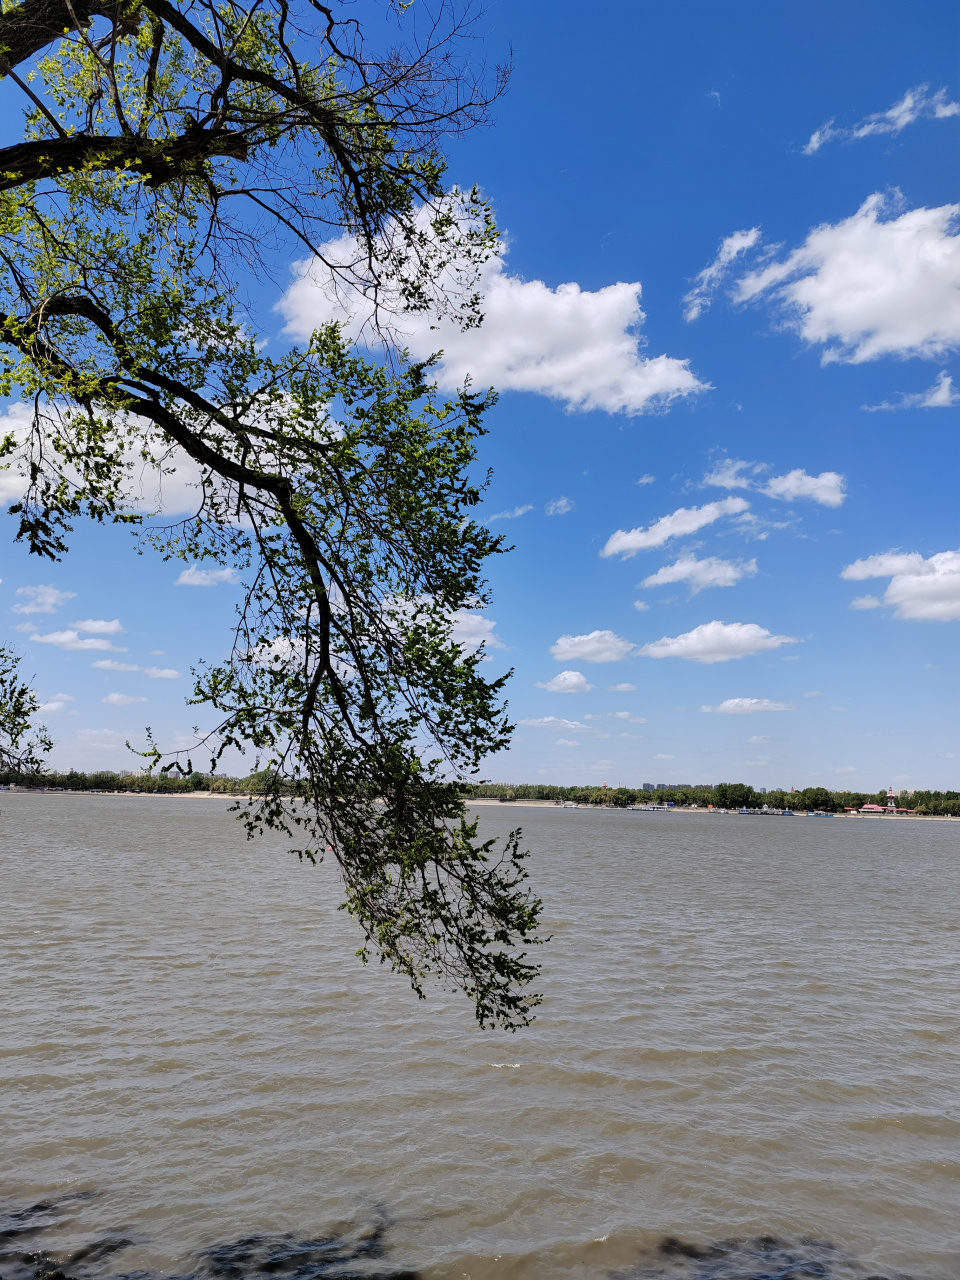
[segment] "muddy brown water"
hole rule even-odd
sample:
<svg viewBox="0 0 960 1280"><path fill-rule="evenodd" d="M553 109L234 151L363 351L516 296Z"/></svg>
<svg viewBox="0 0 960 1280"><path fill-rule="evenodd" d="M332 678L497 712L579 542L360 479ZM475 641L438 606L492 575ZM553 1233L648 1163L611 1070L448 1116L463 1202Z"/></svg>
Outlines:
<svg viewBox="0 0 960 1280"><path fill-rule="evenodd" d="M13 794L0 798L0 1094L0 1274L4 1280L69 1277L415 1276L438 1279L688 1276L697 1280L865 1276L957 1277L960 1265L960 824L792 820L571 810L479 811L486 835L521 820L553 940L543 951L545 1001L535 1026L515 1035L478 1031L463 997L435 990L420 1004L399 978L353 957L360 939L338 906L334 869L302 867L274 840L249 843L221 800Z"/></svg>

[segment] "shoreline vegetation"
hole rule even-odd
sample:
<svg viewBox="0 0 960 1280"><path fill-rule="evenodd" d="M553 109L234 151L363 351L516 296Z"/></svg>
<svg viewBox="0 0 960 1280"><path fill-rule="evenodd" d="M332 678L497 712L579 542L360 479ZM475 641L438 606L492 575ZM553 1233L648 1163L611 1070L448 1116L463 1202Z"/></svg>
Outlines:
<svg viewBox="0 0 960 1280"><path fill-rule="evenodd" d="M886 789L870 793L812 787L794 791L758 791L744 783L667 787L652 789L574 785L485 783L463 786L465 802L531 804L557 806L565 804L588 808L622 808L652 804L696 811L787 810L799 813L844 814L868 804L886 808L888 797ZM183 776L103 771L88 773L72 770L62 772L22 773L0 770L0 788L5 790L102 794L179 795L220 796L240 799L269 793L275 780L268 769L241 778L195 773ZM916 790L901 793L901 799L908 799L909 814L902 811L899 816L960 817L960 791Z"/></svg>
<svg viewBox="0 0 960 1280"><path fill-rule="evenodd" d="M546 784L484 784L465 788L468 800L522 803L573 804L583 807L605 807L622 808L652 804L680 809L715 810L791 810L795 813L808 812L843 814L870 804L886 808L889 796L886 788L874 793L850 791L830 791L819 786L793 791L776 790L761 792L744 783L719 783L714 786L706 785L665 787L652 790L623 787L612 788L593 785L563 787ZM915 816L939 816L960 817L960 791L917 790L900 793Z"/></svg>

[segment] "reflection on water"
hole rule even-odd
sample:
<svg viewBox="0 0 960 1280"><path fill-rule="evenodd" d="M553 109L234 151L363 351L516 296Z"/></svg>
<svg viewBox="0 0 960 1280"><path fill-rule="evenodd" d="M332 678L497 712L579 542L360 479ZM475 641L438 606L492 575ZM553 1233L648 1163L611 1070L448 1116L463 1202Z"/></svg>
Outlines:
<svg viewBox="0 0 960 1280"><path fill-rule="evenodd" d="M9 795L0 818L0 1097L1 1280L204 1277L421 1275L427 1280L580 1280L674 1276L679 1280L896 1276L956 1280L960 1246L960 824L754 823L748 819L543 809L522 812L532 874L546 901L545 1001L534 1027L514 1036L476 1030L466 999L436 991L421 1005L398 978L355 962L356 934L341 912L332 868L302 868L271 841L250 844L218 800ZM483 809L484 835L505 831L519 815Z"/></svg>

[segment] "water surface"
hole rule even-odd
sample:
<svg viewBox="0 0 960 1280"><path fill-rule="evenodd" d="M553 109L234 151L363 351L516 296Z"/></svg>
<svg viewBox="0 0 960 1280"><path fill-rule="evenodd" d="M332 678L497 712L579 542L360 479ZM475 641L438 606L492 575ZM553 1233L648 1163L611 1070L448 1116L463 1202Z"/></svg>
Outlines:
<svg viewBox="0 0 960 1280"><path fill-rule="evenodd" d="M428 1277L863 1276L956 1277L960 1268L960 824L787 820L490 807L480 811L486 835L522 821L553 941L543 950L545 1002L534 1028L514 1035L476 1030L465 998L435 989L425 1005L379 965L360 969L354 925L340 912L334 869L302 867L275 841L248 843L221 799L10 794L2 799L0 864L3 958L1 1034L0 1273L8 1280L62 1270L67 1276L140 1275L423 1275Z"/></svg>

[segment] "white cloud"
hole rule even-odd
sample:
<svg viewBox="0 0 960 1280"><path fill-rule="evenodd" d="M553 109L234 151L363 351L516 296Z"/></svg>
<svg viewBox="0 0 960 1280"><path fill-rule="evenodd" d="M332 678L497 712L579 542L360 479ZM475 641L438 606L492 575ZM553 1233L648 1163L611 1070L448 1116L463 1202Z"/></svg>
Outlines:
<svg viewBox="0 0 960 1280"><path fill-rule="evenodd" d="M637 486L645 486L655 482L656 477L651 474L646 473L635 482Z"/></svg>
<svg viewBox="0 0 960 1280"><path fill-rule="evenodd" d="M637 691L638 686L627 682L624 682L610 687L611 691L620 692L632 692Z"/></svg>
<svg viewBox="0 0 960 1280"><path fill-rule="evenodd" d="M37 585L17 588L16 594L27 598L26 603L17 603L12 606L12 612L21 614L44 613L54 613L56 609L69 600L75 598L76 592L61 591L50 585Z"/></svg>
<svg viewBox="0 0 960 1280"><path fill-rule="evenodd" d="M588 683L585 677L581 672L573 670L565 670L547 682L537 682L537 687L542 688L550 692L568 694L576 694L590 692L595 686Z"/></svg>
<svg viewBox="0 0 960 1280"><path fill-rule="evenodd" d="M685 304L684 317L688 322L696 320L708 308L717 289L736 259L757 244L760 238L760 227L755 227L748 230L737 231L723 239L714 261L697 275L693 288L682 298Z"/></svg>
<svg viewBox="0 0 960 1280"><path fill-rule="evenodd" d="M640 648L641 655L659 659L675 657L707 664L742 658L762 651L775 649L785 644L797 643L796 639L788 636L774 635L768 630L754 623L737 623L727 624L714 619L676 637L664 637Z"/></svg>
<svg viewBox="0 0 960 1280"><path fill-rule="evenodd" d="M946 621L960 619L960 550L939 552L926 559L919 553L883 553L859 560L844 568L840 577L853 581L884 577L891 579L883 598L883 603L894 608L896 616L901 619ZM872 607L862 604L854 607Z"/></svg>
<svg viewBox="0 0 960 1280"><path fill-rule="evenodd" d="M204 569L195 564L183 570L176 580L175 585L186 585L207 587L217 585L221 583L235 583L238 579L237 569L231 567L216 569Z"/></svg>
<svg viewBox="0 0 960 1280"><path fill-rule="evenodd" d="M122 450L126 479L124 494L128 509L148 514L196 512L201 502L201 468L181 450L158 437L154 428L143 420L130 416L128 422L130 429L127 442ZM11 434L21 444L27 439L32 428L34 413L31 405L15 403L8 406L0 418L0 435ZM13 502L22 497L27 489L27 479L16 466L0 473L0 502ZM51 405L44 405L44 413L51 414ZM144 447L148 456L147 462L142 455ZM125 429L121 421L120 432Z"/></svg>
<svg viewBox="0 0 960 1280"><path fill-rule="evenodd" d="M92 668L117 672L140 672L147 675L151 678L158 678L169 679L180 678L180 673L172 668L143 667L137 664L124 663L109 659L103 659L92 662ZM85 641L83 647L90 647Z"/></svg>
<svg viewBox="0 0 960 1280"><path fill-rule="evenodd" d="M755 735L747 739L748 743L753 744L761 744L771 741L768 735Z"/></svg>
<svg viewBox="0 0 960 1280"><path fill-rule="evenodd" d="M702 480L704 485L728 488L756 489L770 497L791 501L798 498L806 498L827 506L836 507L842 504L845 498L845 477L836 472L826 471L817 476L808 475L805 470L797 468L783 475L771 479L761 486L756 479L758 474L768 469L767 465L734 459L724 459Z"/></svg>
<svg viewBox="0 0 960 1280"><path fill-rule="evenodd" d="M774 262L740 278L733 297L743 304L768 296L779 306L785 319L809 344L822 346L822 363L839 362L859 363L887 356L939 356L960 344L960 235L953 234L960 205L913 209L896 218L880 220L888 202L880 193L870 196L853 216L835 224L824 224L810 231L804 244L781 262Z"/></svg>
<svg viewBox="0 0 960 1280"><path fill-rule="evenodd" d="M533 504L527 504L515 507L511 510L505 510L494 514L487 518L488 524L500 519L512 519L520 517L526 514L533 509Z"/></svg>
<svg viewBox="0 0 960 1280"><path fill-rule="evenodd" d="M952 377L943 369L934 383L926 391L914 394L900 393L899 398L892 401L884 401L876 405L862 405L862 409L869 412L884 411L895 411L907 408L923 408L952 407L960 403L960 391L954 390Z"/></svg>
<svg viewBox="0 0 960 1280"><path fill-rule="evenodd" d="M922 84L906 91L902 99L885 111L871 114L855 125L844 128L834 128L834 119L829 120L813 133L803 149L804 154L811 155L820 150L825 143L835 140L852 141L879 134L897 134L909 125L924 117L939 119L960 115L960 104L948 100L946 90L942 88L931 95L929 84Z"/></svg>
<svg viewBox="0 0 960 1280"><path fill-rule="evenodd" d="M493 620L467 610L458 610L452 615L453 621L452 639L466 652L473 653L483 645L487 648L503 649L505 646L499 637L494 634L497 623Z"/></svg>
<svg viewBox="0 0 960 1280"><path fill-rule="evenodd" d="M557 739L556 745L565 747L574 748L579 747L580 744L576 741L564 738Z"/></svg>
<svg viewBox="0 0 960 1280"><path fill-rule="evenodd" d="M764 698L734 697L725 700L716 706L703 705L700 711L721 714L751 714L761 712L780 712L796 710L793 705ZM763 737L758 737L748 740L753 743L769 740Z"/></svg>
<svg viewBox="0 0 960 1280"><path fill-rule="evenodd" d="M549 651L557 662L584 661L595 663L603 663L621 660L630 654L636 646L609 630L596 630L587 634L574 636L562 635Z"/></svg>
<svg viewBox="0 0 960 1280"><path fill-rule="evenodd" d="M552 716L532 719L523 719L519 723L524 726L550 729L556 731L565 731L583 730L588 727L578 721Z"/></svg>
<svg viewBox="0 0 960 1280"><path fill-rule="evenodd" d="M635 600L633 603L633 607L636 611L641 612L649 611L650 605L646 601L640 600Z"/></svg>
<svg viewBox="0 0 960 1280"><path fill-rule="evenodd" d="M564 495L559 498L546 503L545 512L548 516L567 514L575 508L575 503Z"/></svg>
<svg viewBox="0 0 960 1280"><path fill-rule="evenodd" d="M66 709L67 703L75 701L74 696L61 692L53 694L51 698L42 703L38 708L38 714L55 714L63 712ZM75 711L69 714L77 714Z"/></svg>
<svg viewBox="0 0 960 1280"><path fill-rule="evenodd" d="M768 496L790 501L800 498L809 499L822 505L835 508L841 506L845 499L845 477L835 471L826 471L817 476L808 475L805 470L797 468L784 475L770 479L761 490Z"/></svg>
<svg viewBox="0 0 960 1280"><path fill-rule="evenodd" d="M684 360L664 355L649 357L642 353L638 330L645 318L640 305L641 284L619 282L591 293L572 282L553 288L538 280L527 281L506 271L503 258L493 258L480 269L479 291L483 296L484 322L479 328L462 331L451 320L430 314L402 316L397 325L397 337L418 360L442 349L443 357L435 373L441 388L452 392L470 376L476 384L507 390L534 392L560 401L570 410L641 413L705 389ZM359 338L370 320L370 305L356 296L347 307L325 268L315 261L298 264L299 275L280 303L288 334L304 340L319 325L332 320L341 321L349 338ZM322 247L328 260L346 262L356 254L355 242L343 238Z"/></svg>
<svg viewBox="0 0 960 1280"><path fill-rule="evenodd" d="M609 714L614 718L635 724L647 723L646 717L639 717L634 715L628 711L613 712Z"/></svg>
<svg viewBox="0 0 960 1280"><path fill-rule="evenodd" d="M30 641L54 645L65 650L108 650L118 652L125 652L125 648L114 646L109 640L92 636L81 640L77 629L66 629L42 635L34 633L30 635Z"/></svg>
<svg viewBox="0 0 960 1280"><path fill-rule="evenodd" d="M113 692L101 699L102 703L113 706L126 706L135 703L140 703L148 701L145 697L132 696L123 694L118 692Z"/></svg>
<svg viewBox="0 0 960 1280"><path fill-rule="evenodd" d="M641 585L647 588L680 582L688 584L693 595L709 587L732 587L746 576L754 576L758 570L755 558L749 561L726 561L716 557L699 559L691 555L679 559L671 565L665 566L644 580Z"/></svg>
<svg viewBox="0 0 960 1280"><path fill-rule="evenodd" d="M763 469L762 465L758 465L748 461L725 458L717 464L712 471L705 475L702 483L706 486L724 487L728 489L741 488L749 489L753 487L753 479L743 474L749 467L755 473Z"/></svg>
<svg viewBox="0 0 960 1280"><path fill-rule="evenodd" d="M881 606L882 602L880 598L870 594L856 597L850 602L850 608L856 610L870 610Z"/></svg>
<svg viewBox="0 0 960 1280"><path fill-rule="evenodd" d="M78 743L112 749L120 745L124 740L124 735L118 731L107 729L80 729L76 735Z"/></svg>
<svg viewBox="0 0 960 1280"><path fill-rule="evenodd" d="M655 548L663 545L672 538L691 534L725 516L738 514L748 510L749 504L744 498L732 497L698 507L681 508L669 515L662 517L647 528L637 528L627 531L619 530L610 537L600 553L603 558L619 554L624 559L631 557L641 550Z"/></svg>
<svg viewBox="0 0 960 1280"><path fill-rule="evenodd" d="M115 635L125 631L118 618L110 620L98 619L86 619L72 622L70 626L76 631L100 635Z"/></svg>
<svg viewBox="0 0 960 1280"><path fill-rule="evenodd" d="M677 757L671 754L656 754L653 758L656 760L673 760Z"/></svg>

